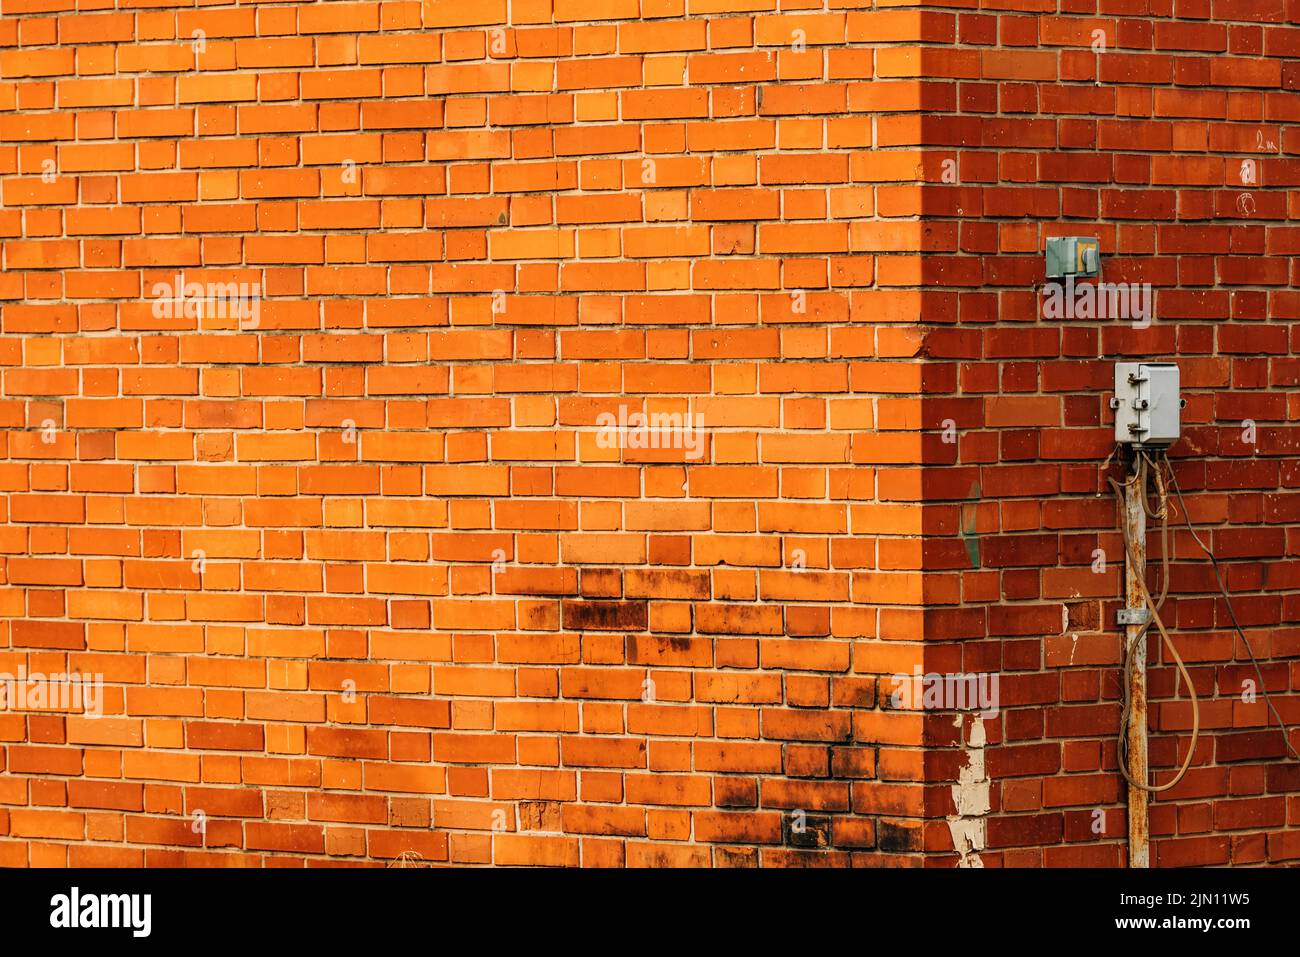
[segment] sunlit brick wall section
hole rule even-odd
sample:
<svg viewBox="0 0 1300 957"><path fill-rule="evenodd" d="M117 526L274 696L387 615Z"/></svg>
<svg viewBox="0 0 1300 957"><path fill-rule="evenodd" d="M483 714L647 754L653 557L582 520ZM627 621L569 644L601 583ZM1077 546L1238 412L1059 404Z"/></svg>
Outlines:
<svg viewBox="0 0 1300 957"><path fill-rule="evenodd" d="M882 706L881 677L920 666L922 641L921 249L956 241L953 220L921 230L922 193L922 108L956 109L953 86L919 81L920 45L951 39L953 17L882 5L761 0L539 0L200 4L4 0L0 29L0 427L0 672L102 678L102 716L10 699L0 715L0 865L643 864L921 864L926 797L921 718ZM992 270L994 223L969 227L962 268ZM1008 615L1014 633L1039 631L1058 614L1048 597ZM1058 331L1013 329L1009 318L989 338L1021 353ZM997 571L965 574L965 600L995 598ZM967 390L996 385L997 352L963 373ZM996 522L990 496L1024 494L986 479L980 523ZM1033 245L1034 225L1003 228L1004 244ZM928 348L936 364L965 341L936 335ZM962 455L996 449L996 437L969 433ZM1034 390L1033 364L1009 366L1012 380ZM969 151L966 171L989 170L992 153ZM977 137L986 116L944 121ZM1095 397L1077 401L1071 422L1097 412ZM1003 260L1029 283L1032 257ZM1238 367L1262 387L1268 364ZM1057 467L1024 472L1054 484ZM1036 439L1019 431L1007 457ZM1052 392L1026 408L1060 405Z"/></svg>
<svg viewBox="0 0 1300 957"><path fill-rule="evenodd" d="M1101 470L1113 442L1108 399L1116 360L1150 357L1179 363L1185 396L1184 437L1170 452L1198 534L1222 561L1235 606L1284 721L1300 723L1300 627L1297 438L1297 217L1300 6L1276 0L1076 5L1058 15L1053 4L993 2L944 14L949 40L926 50L915 72L930 79L926 98L937 112L925 119L927 236L925 325L927 462L925 495L936 531L926 537L927 639L951 669L1001 670L1001 714L982 723L983 749L936 718L930 731L940 812L957 815L952 793L974 751L985 764L989 802L984 865L1122 865L1125 861L1124 782L1115 770L1121 647L1115 623L1123 564L1117 509ZM1175 499L1171 506L1171 589L1163 611L1201 698L1201 735L1192 767L1180 785L1152 800L1152 866L1294 864L1300 857L1300 764L1284 760L1282 734L1268 716L1255 672ZM1081 315L1050 319L1036 291L1043 281L1046 236L1098 236L1103 249L1102 281L1152 284L1156 294L1151 322ZM1175 689L1175 669L1151 644L1151 759L1157 783L1169 780L1190 744L1191 717L1186 689ZM926 845L938 862L955 860L951 830L938 820L927 827ZM1157 521L1151 519L1149 581L1156 590L1161 549ZM958 441L941 440L945 421Z"/></svg>

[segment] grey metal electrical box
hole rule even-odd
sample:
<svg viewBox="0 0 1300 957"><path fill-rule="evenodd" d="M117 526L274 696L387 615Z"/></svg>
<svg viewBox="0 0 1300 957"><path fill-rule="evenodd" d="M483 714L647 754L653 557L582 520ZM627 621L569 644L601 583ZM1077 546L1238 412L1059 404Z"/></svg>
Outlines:
<svg viewBox="0 0 1300 957"><path fill-rule="evenodd" d="M1083 277L1095 277L1099 275L1100 267L1100 256L1099 239L1091 237L1053 237L1046 240L1046 278L1051 279L1063 279L1068 276Z"/></svg>
<svg viewBox="0 0 1300 957"><path fill-rule="evenodd" d="M1181 406L1179 367L1173 363L1120 362L1115 365L1115 394L1110 403L1115 412L1115 441L1119 443L1143 447L1165 447L1177 441L1180 436Z"/></svg>

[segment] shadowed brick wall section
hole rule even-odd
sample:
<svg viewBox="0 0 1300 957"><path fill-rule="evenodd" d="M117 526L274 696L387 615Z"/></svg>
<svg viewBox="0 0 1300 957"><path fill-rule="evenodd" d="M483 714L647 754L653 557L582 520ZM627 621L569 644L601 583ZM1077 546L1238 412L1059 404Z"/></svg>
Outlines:
<svg viewBox="0 0 1300 957"><path fill-rule="evenodd" d="M0 27L1 238L1 671L102 673L106 715L0 712L0 863L13 866L393 863L647 865L920 864L925 810L920 718L882 712L876 678L921 663L920 219L917 48L928 18L914 11L725 0L328 3L179 6L5 0ZM594 426L617 409L702 415L704 451L601 448ZM255 328L226 315L155 317L151 295L183 270L185 281L259 284L264 294Z"/></svg>
<svg viewBox="0 0 1300 957"><path fill-rule="evenodd" d="M941 530L926 538L927 637L955 668L1003 670L1001 719L985 723L991 804L984 865L1122 865L1125 860L1124 782L1116 773L1120 645L1114 622L1123 563L1116 508L1098 467L1112 449L1111 414L1105 404L1116 360L1149 357L1178 361L1185 395L1184 438L1171 452L1194 522L1223 563L1234 603L1286 722L1300 722L1299 540L1300 476L1296 463L1297 231L1294 187L1299 181L1300 5L1288 1L1215 2L1075 4L1059 15L1052 4L995 3L933 15L946 40L925 50L917 69L935 112L922 125L930 184L924 188L927 226L926 298L927 429L953 419L960 438L955 446L927 434L925 482L928 524ZM1151 803L1152 866L1292 864L1300 857L1300 765L1282 760L1282 736L1259 701L1242 702L1243 679L1256 679L1202 555L1186 530L1172 532L1172 591L1163 611L1201 695L1202 736L1187 778ZM1044 320L1034 292L1044 276L1043 247L1048 235L1099 235L1105 280L1148 282L1156 287L1155 322L1143 332L1127 321ZM1187 695L1174 699L1175 670L1152 644L1150 761L1164 783L1191 739ZM964 758L950 721L933 721L934 781L956 781ZM927 827L927 849L951 861L949 830L939 821ZM957 159L959 181L943 183L940 158ZM1161 547L1152 521L1152 588ZM1108 556L1105 575L1091 570L1098 547ZM1255 183L1243 183L1242 160L1255 163ZM1104 834L1093 833L1096 810L1104 811ZM1256 443L1244 441L1249 421L1256 425Z"/></svg>

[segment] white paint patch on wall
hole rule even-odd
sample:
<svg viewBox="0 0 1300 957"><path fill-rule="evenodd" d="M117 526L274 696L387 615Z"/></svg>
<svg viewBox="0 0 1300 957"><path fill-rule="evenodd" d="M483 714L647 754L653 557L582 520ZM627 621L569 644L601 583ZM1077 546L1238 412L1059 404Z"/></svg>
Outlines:
<svg viewBox="0 0 1300 957"><path fill-rule="evenodd" d="M960 769L958 782L951 787L957 814L947 819L955 850L960 856L958 867L983 868L980 852L986 847L987 816L990 810L991 783L985 771L985 749L986 738L983 719L978 715L974 715L964 751L968 762ZM959 715L954 719L958 727L963 725L963 717Z"/></svg>

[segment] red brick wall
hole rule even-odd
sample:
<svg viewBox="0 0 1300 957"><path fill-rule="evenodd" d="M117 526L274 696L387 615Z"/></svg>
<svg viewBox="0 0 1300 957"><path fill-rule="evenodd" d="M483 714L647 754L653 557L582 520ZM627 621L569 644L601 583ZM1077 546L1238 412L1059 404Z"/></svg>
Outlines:
<svg viewBox="0 0 1300 957"><path fill-rule="evenodd" d="M965 864L1121 864L1114 508L1098 495L1098 465L1110 449L1104 407L1111 362L1121 354L1178 355L1191 394L1181 476L1278 692L1300 683L1286 527L1292 310L1283 188L1291 81L1282 8L1248 5L1109 13L1102 19L767 0L307 3L77 10L59 0L5 0L0 22L0 670L103 675L105 715L0 710L0 864L955 864L953 833L985 835ZM1207 574L1183 535L1169 611L1206 704L1194 770L1171 798L1156 802L1154 864L1280 861L1300 854L1284 834L1300 776L1278 762L1261 706L1232 701L1244 669ZM1162 288L1155 327L1143 334L1103 323L1038 320L1034 288L1047 232L1101 235L1107 279L1141 275ZM1000 672L1002 712L959 738L951 715L899 711L888 675L925 671ZM602 412L702 417L700 457L688 449L605 448ZM260 289L256 313L156 315L154 290L182 272L186 282L242 282ZM1157 767L1173 764L1186 706L1152 708ZM1233 163L1257 156L1254 212L1234 219ZM962 769L989 812L957 813L952 785ZM1258 447L1242 448L1239 420L1259 421ZM1114 556L1108 576L1090 574L1093 548ZM1152 667L1159 697L1173 692L1168 668Z"/></svg>
<svg viewBox="0 0 1300 957"><path fill-rule="evenodd" d="M927 145L927 171L943 158L957 159L958 182L945 184L937 167L924 190L928 237L924 315L928 429L953 419L959 442L928 441L926 483L927 638L967 669L1001 668L1002 715L988 726L987 768L993 785L984 865L1123 865L1125 783L1114 771L1120 644L1114 622L1124 562L1115 504L1098 468L1113 446L1109 395L1114 361L1144 356L1178 361L1185 395L1184 438L1170 453L1200 536L1224 562L1228 588L1285 721L1300 722L1300 596L1296 443L1297 291L1294 187L1300 174L1296 133L1300 5L1269 0L1229 2L1077 4L1058 16L1050 5L1008 2L927 15L942 41L919 60L933 109L916 141ZM1293 863L1300 855L1300 766L1283 760L1283 739L1262 702L1242 702L1243 679L1257 680L1203 556L1186 530L1172 532L1172 591L1163 611L1201 697L1201 737L1186 779L1151 802L1152 866ZM1100 237L1105 281L1150 282L1156 289L1154 322L1144 331L1123 320L1044 320L1034 292L1045 276L1042 249L1049 234ZM1174 669L1164 655L1150 671L1150 752L1156 782L1168 781L1190 744L1187 691L1174 700ZM937 779L955 780L962 753L936 718ZM947 827L934 823L925 842L941 862L951 847ZM1105 574L1092 572L1096 548L1108 557ZM1151 562L1159 563L1159 537L1152 521ZM1256 442L1242 441L1253 421Z"/></svg>

